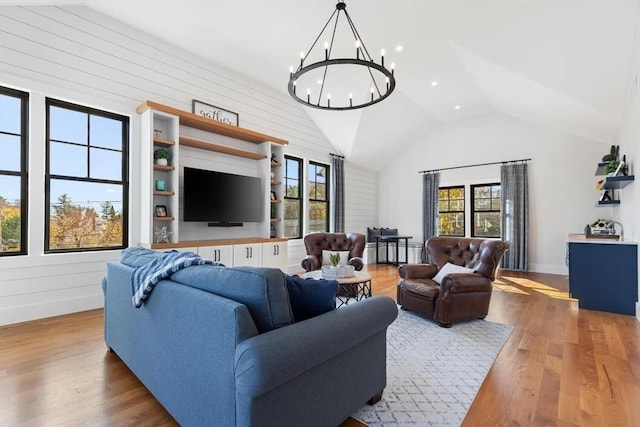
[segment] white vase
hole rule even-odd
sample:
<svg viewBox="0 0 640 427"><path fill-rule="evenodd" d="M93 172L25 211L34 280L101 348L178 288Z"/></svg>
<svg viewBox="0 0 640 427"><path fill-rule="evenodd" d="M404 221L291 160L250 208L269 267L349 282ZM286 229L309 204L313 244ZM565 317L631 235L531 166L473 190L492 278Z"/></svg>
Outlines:
<svg viewBox="0 0 640 427"><path fill-rule="evenodd" d="M160 158L156 159L156 164L163 166L167 166L168 164L168 160L165 158Z"/></svg>

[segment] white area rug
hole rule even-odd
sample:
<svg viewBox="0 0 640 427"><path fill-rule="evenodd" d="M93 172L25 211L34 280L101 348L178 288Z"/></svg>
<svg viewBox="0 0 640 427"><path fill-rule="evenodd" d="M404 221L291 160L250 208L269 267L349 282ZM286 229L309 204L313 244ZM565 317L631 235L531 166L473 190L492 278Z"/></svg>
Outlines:
<svg viewBox="0 0 640 427"><path fill-rule="evenodd" d="M513 326L480 320L454 324L452 328L441 328L435 323L410 312L399 310L399 316L389 327L387 333L387 384L381 401L373 406L366 405L351 416L371 427L420 426L460 426L487 373L513 330Z"/></svg>

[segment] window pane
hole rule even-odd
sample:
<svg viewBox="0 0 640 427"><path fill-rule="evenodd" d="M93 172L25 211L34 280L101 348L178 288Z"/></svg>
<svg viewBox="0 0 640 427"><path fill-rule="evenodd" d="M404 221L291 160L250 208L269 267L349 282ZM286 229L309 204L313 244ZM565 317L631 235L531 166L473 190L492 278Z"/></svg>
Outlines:
<svg viewBox="0 0 640 427"><path fill-rule="evenodd" d="M0 95L0 132L4 132L16 134L21 134L21 99L12 96Z"/></svg>
<svg viewBox="0 0 640 427"><path fill-rule="evenodd" d="M500 212L488 212L484 213L474 213L474 236L479 237L500 237L501 233L501 229Z"/></svg>
<svg viewBox="0 0 640 427"><path fill-rule="evenodd" d="M88 114L63 108L50 106L50 139L54 140L77 143L86 145L88 140L87 133Z"/></svg>
<svg viewBox="0 0 640 427"><path fill-rule="evenodd" d="M449 191L446 189L439 189L438 194L438 198L440 202L448 200L449 196Z"/></svg>
<svg viewBox="0 0 640 427"><path fill-rule="evenodd" d="M450 203L449 210L454 211L464 211L464 200L452 200Z"/></svg>
<svg viewBox="0 0 640 427"><path fill-rule="evenodd" d="M90 166L91 170L90 177L98 179L121 180L122 176L122 156L121 152L92 148L90 150Z"/></svg>
<svg viewBox="0 0 640 427"><path fill-rule="evenodd" d="M324 232L328 231L327 226L327 221L328 215L326 202L319 202L309 201L309 232Z"/></svg>
<svg viewBox="0 0 640 427"><path fill-rule="evenodd" d="M299 189L298 180L288 179L286 179L286 192L285 197L298 198L299 196Z"/></svg>
<svg viewBox="0 0 640 427"><path fill-rule="evenodd" d="M21 136L16 136L4 134L0 134L0 170L3 170L16 172L20 172L21 168ZM3 116L4 111L2 113Z"/></svg>
<svg viewBox="0 0 640 427"><path fill-rule="evenodd" d="M490 196L490 191L491 187L489 186L479 186L474 188L474 198L489 198Z"/></svg>
<svg viewBox="0 0 640 427"><path fill-rule="evenodd" d="M123 125L121 121L92 115L90 117L90 144L95 147L109 148L118 150L122 150L122 127Z"/></svg>
<svg viewBox="0 0 640 427"><path fill-rule="evenodd" d="M439 215L439 234L443 235L464 236L464 213L445 213Z"/></svg>
<svg viewBox="0 0 640 427"><path fill-rule="evenodd" d="M299 175L299 161L290 159L286 159L286 173L288 177L296 177L296 179Z"/></svg>
<svg viewBox="0 0 640 427"><path fill-rule="evenodd" d="M86 155L87 151L86 147L62 143L50 142L50 174L57 175L61 175L77 177L86 177L88 176Z"/></svg>
<svg viewBox="0 0 640 427"><path fill-rule="evenodd" d="M452 188L449 190L450 198L455 199L464 199L464 188L462 187L458 188Z"/></svg>
<svg viewBox="0 0 640 427"><path fill-rule="evenodd" d="M301 237L300 222L300 200L292 200L284 199L284 236L291 238L297 238Z"/></svg>
<svg viewBox="0 0 640 427"><path fill-rule="evenodd" d="M17 176L12 176L0 175L0 252L20 252L21 244L21 191L20 184L21 178Z"/></svg>
<svg viewBox="0 0 640 427"><path fill-rule="evenodd" d="M490 203L490 199L475 199L474 202L474 206L475 210L490 210L491 208Z"/></svg>
<svg viewBox="0 0 640 427"><path fill-rule="evenodd" d="M113 247L123 246L123 185L104 184L52 179L50 197L50 218L49 225L50 235L49 250L80 248Z"/></svg>

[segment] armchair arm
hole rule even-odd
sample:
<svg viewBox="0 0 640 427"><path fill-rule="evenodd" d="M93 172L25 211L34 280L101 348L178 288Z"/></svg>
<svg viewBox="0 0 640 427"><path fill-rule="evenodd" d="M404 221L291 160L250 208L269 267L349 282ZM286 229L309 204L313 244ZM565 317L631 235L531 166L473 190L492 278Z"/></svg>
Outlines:
<svg viewBox="0 0 640 427"><path fill-rule="evenodd" d="M320 269L321 265L321 261L317 256L313 255L308 255L302 260L301 265L307 272Z"/></svg>
<svg viewBox="0 0 640 427"><path fill-rule="evenodd" d="M492 290L491 280L477 273L450 273L443 278L441 285L441 293L455 293L478 292L484 292Z"/></svg>
<svg viewBox="0 0 640 427"><path fill-rule="evenodd" d="M436 276L438 269L436 265L430 264L406 264L399 267L399 274L401 278L406 279L431 279Z"/></svg>
<svg viewBox="0 0 640 427"><path fill-rule="evenodd" d="M394 321L398 314L397 306L391 298L384 296L374 296L359 302L292 325L281 328L246 339L237 346L235 360L236 384L236 394L248 397L261 395L336 357L340 357L378 333L384 331ZM339 339L335 334L340 330Z"/></svg>
<svg viewBox="0 0 640 427"><path fill-rule="evenodd" d="M349 258L348 264L351 265L358 271L362 270L363 266L363 262L361 258L359 257L354 257L350 259Z"/></svg>

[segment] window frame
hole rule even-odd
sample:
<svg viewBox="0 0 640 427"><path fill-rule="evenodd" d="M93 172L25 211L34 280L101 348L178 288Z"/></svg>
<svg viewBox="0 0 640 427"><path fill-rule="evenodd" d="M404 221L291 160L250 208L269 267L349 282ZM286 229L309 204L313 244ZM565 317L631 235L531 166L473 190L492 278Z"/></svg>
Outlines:
<svg viewBox="0 0 640 427"><path fill-rule="evenodd" d="M44 253L57 253L88 252L125 249L128 245L129 213L129 173L130 117L94 108L55 99L47 97L45 101L46 130L45 149L45 226ZM104 184L116 184L122 186L122 245L78 248L51 249L50 223L51 217L51 180L60 180ZM52 141L50 136L51 126L50 119L51 107L56 107L99 117L121 121L122 125L122 161L121 168L122 174L119 180L91 178L90 161L90 150L87 150L87 171L88 177L82 177L54 174L50 174L50 146ZM87 137L87 147L91 148L90 121L90 117L87 121L88 130Z"/></svg>
<svg viewBox="0 0 640 427"><path fill-rule="evenodd" d="M285 154L284 157L284 167L283 182L284 186L283 207L283 224L286 219L285 214L286 210L285 205L287 200L294 200L298 202L298 235L294 237L284 235L289 239L301 239L303 236L303 213L304 211L303 206L304 202L303 195L304 191L303 170L303 159L293 156ZM287 197L287 191L288 183L290 179L292 180L295 178L290 178L288 174L287 161L289 160L297 162L298 166L298 174L297 178L298 184L298 197ZM283 226L283 236L284 234L284 224Z"/></svg>
<svg viewBox="0 0 640 427"><path fill-rule="evenodd" d="M310 215L311 211L310 207L312 202L321 202L326 204L326 209L325 232L330 232L330 216L331 218L330 209L331 208L330 201L331 194L330 191L330 180L331 174L329 165L324 163L309 160L309 167L313 166L318 167L324 167L326 171L325 184L325 200L311 198L311 184L313 183L317 185L319 183L316 181L311 181L308 176L306 177L308 186L307 197L307 201L308 209L307 209L309 224L311 220Z"/></svg>
<svg viewBox="0 0 640 427"><path fill-rule="evenodd" d="M0 251L0 257L9 256L24 255L28 255L28 169L29 113L29 93L11 88L0 86L0 94L3 95L20 99L20 149L20 172L0 170L0 175L11 176L16 176L20 178L20 247L18 251L8 252ZM17 136L15 134L4 132L0 133Z"/></svg>
<svg viewBox="0 0 640 427"><path fill-rule="evenodd" d="M447 190L449 196L447 199L450 208L451 197L450 196L450 190L454 189L458 189L462 190L463 195L462 199L463 203L462 210L441 210L440 203L440 198L438 194L438 217L440 218L441 214L454 213L462 213L462 234L440 234L440 222L438 219L438 235L445 236L460 237L464 237L466 234L466 190L465 185L456 185L454 186L438 187L438 193L442 190Z"/></svg>
<svg viewBox="0 0 640 427"><path fill-rule="evenodd" d="M480 238L501 238L502 236L501 223L500 226L500 230L497 236L482 236L476 235L475 218L475 213L496 213L501 214L501 202L498 203L497 209L494 209L493 202L494 197L491 197L489 197L491 209L489 210L476 210L475 205L476 198L475 195L475 189L479 187L491 187L490 191L490 195L493 196L493 187L500 187L500 201L502 197L501 184L500 182L494 182L492 183L478 184L474 184L470 186L470 190L471 204L470 208L471 216L471 237Z"/></svg>

